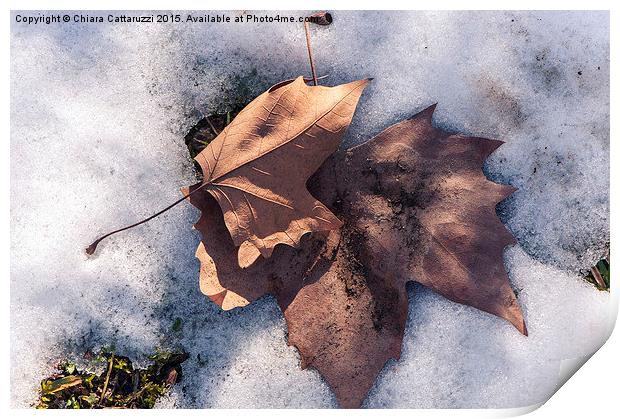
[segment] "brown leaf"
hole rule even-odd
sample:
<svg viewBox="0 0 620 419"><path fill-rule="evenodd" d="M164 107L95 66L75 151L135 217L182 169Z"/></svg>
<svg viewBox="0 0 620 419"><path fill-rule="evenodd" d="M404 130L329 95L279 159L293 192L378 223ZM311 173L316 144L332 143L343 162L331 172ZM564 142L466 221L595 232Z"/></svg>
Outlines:
<svg viewBox="0 0 620 419"><path fill-rule="evenodd" d="M358 100L368 80L362 80L334 87L309 86L301 77L277 84L251 102L196 158L204 174L203 187L218 201L234 243L238 248L238 263L242 268L250 265L260 256L269 257L277 243L297 247L302 236L309 232L325 231L339 228L342 224L336 216L308 192L305 185L307 180L338 147L342 136L350 123Z"/></svg>
<svg viewBox="0 0 620 419"><path fill-rule="evenodd" d="M368 142L331 157L308 182L309 190L345 221L342 229L303 237L299 249L277 245L270 260L260 259L248 269L239 269L234 256L235 247L222 224L222 213L208 194L193 194L189 201L203 211L196 226L203 237L196 254L201 261L200 280L201 290L224 309L243 306L266 294L273 294L284 313L289 331L289 343L299 348L303 368L314 367L325 377L343 407L359 407L386 361L399 358L408 308L405 284L413 279L454 301L472 306L509 320L523 335L527 333L521 312L509 284L503 261L503 248L515 241L495 215L495 205L515 190L511 187L496 184L486 179L481 168L486 157L502 143L498 141L449 134L431 126L433 106L410 119L390 127Z"/></svg>

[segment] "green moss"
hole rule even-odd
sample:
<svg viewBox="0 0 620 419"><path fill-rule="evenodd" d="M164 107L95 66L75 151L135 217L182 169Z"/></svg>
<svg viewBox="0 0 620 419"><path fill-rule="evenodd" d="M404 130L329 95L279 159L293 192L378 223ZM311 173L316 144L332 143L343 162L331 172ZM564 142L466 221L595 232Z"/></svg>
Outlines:
<svg viewBox="0 0 620 419"><path fill-rule="evenodd" d="M159 352L148 357L153 363L145 369L134 369L131 359L109 352L100 353L95 359L105 363L105 370L99 374L79 370L73 362L64 362L58 366L59 372L50 377L42 380L39 402L36 407L42 409L124 408L152 408L159 397L167 393L170 387L181 380L182 374L181 364L189 357L187 353L181 352Z"/></svg>

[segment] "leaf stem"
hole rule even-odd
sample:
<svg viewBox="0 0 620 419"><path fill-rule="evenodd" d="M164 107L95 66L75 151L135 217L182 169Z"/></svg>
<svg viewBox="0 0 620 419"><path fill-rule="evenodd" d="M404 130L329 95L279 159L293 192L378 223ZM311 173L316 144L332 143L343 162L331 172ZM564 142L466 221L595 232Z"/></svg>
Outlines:
<svg viewBox="0 0 620 419"><path fill-rule="evenodd" d="M218 136L220 133L214 126L208 117L209 116L205 116L205 118L208 124L215 135Z"/></svg>
<svg viewBox="0 0 620 419"><path fill-rule="evenodd" d="M110 377L113 367L114 358L115 354L113 352L110 359L109 367L106 376L99 403L101 405L104 399L107 389L109 382Z"/></svg>
<svg viewBox="0 0 620 419"><path fill-rule="evenodd" d="M306 41L307 48L309 59L314 85L317 86L318 84L318 80L316 74L313 58L312 53L311 43L310 42L309 25L307 21L305 21L304 26Z"/></svg>
<svg viewBox="0 0 620 419"><path fill-rule="evenodd" d="M156 217L167 211L188 198L194 193L201 189L209 183L204 183L190 193L186 195L180 199L176 201L162 210L152 215L145 219L128 226L115 230L104 235L95 240L89 247L85 249L85 250L88 255L92 255L96 250L98 244L104 239L110 236L115 234L132 228L147 222Z"/></svg>

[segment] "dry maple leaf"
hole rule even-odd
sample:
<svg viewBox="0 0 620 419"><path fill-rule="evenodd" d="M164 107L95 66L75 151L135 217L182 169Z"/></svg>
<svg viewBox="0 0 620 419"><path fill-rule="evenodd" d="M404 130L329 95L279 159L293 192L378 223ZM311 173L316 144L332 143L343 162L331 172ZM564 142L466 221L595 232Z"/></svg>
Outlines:
<svg viewBox="0 0 620 419"><path fill-rule="evenodd" d="M203 188L213 195L222 209L226 225L238 250L238 263L242 268L251 265L259 255L269 257L277 243L297 247L302 236L306 233L340 228L342 224L336 216L308 192L305 185L307 180L338 147L342 136L350 123L359 98L368 80L361 80L335 87L309 86L300 78L277 84L251 102L236 117L195 159L200 165L204 175Z"/></svg>
<svg viewBox="0 0 620 419"><path fill-rule="evenodd" d="M339 229L343 223L306 189L306 181L339 146L341 139L350 123L361 93L371 79L364 79L333 87L307 85L302 76L278 83L256 98L243 109L228 126L195 157L205 177L199 188L213 195L221 207L226 225L238 250L238 264L242 267L250 266L260 255L268 259L277 243L296 247L305 233ZM186 199L182 198L164 209L143 220L99 237L85 251L90 255L95 252L98 244L105 238L149 221Z"/></svg>
<svg viewBox="0 0 620 419"><path fill-rule="evenodd" d="M289 344L298 347L303 367L315 367L333 389L341 407L360 407L378 373L389 358L399 359L408 308L406 283L411 280L419 282L453 301L469 305L506 319L522 333L527 334L524 321L503 264L503 248L515 241L494 213L496 204L514 191L513 187L496 184L486 179L481 169L485 158L500 145L500 141L449 134L431 125L433 106L409 119L390 127L368 142L332 156L308 182L309 190L345 221L342 229L304 236L299 249L277 245L270 259L260 259L247 269L240 269L234 257L235 246L222 223L222 214L216 202L206 192L193 194L189 201L203 212L195 227L203 237L196 254L201 263L200 290L224 309L244 306L266 294L274 294L288 324ZM186 190L186 194L200 186L196 185Z"/></svg>

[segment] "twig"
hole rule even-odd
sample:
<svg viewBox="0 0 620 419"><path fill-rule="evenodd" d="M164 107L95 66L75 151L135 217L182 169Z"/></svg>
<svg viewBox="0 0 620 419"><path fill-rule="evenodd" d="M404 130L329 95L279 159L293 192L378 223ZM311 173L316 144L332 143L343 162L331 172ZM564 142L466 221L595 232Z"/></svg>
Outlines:
<svg viewBox="0 0 620 419"><path fill-rule="evenodd" d="M112 371L114 358L114 353L112 353L110 360L109 367L106 376L103 389L100 398L99 404L101 405L103 401L109 382L110 376Z"/></svg>
<svg viewBox="0 0 620 419"><path fill-rule="evenodd" d="M603 289L606 289L607 287L596 265L592 267L592 273L595 280L598 286Z"/></svg>
<svg viewBox="0 0 620 419"><path fill-rule="evenodd" d="M205 118L211 129L216 136L220 134L218 131L211 122L207 115Z"/></svg>
<svg viewBox="0 0 620 419"><path fill-rule="evenodd" d="M309 30L309 26L307 21L304 22L304 26L307 48L311 69L314 85L317 86L318 84L318 80L316 74L313 58L310 40Z"/></svg>

